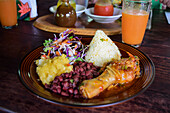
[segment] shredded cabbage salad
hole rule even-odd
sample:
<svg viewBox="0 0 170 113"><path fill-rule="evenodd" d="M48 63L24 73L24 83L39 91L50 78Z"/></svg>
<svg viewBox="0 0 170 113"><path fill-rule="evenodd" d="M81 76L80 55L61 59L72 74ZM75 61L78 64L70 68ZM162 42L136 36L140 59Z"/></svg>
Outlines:
<svg viewBox="0 0 170 113"><path fill-rule="evenodd" d="M85 52L88 48L88 46L82 44L81 40L76 36L74 35L74 31L72 30L67 29L67 30L59 34L59 37L57 37L54 33L54 37L53 41L52 39L45 40L44 44L43 42L44 47L43 50L45 52L40 53L42 54L42 57L47 58L53 58L57 56L61 56L62 54L66 54L66 56L69 60L71 65L72 64L75 62L80 61L84 61L84 58L86 54L85 53Z"/></svg>

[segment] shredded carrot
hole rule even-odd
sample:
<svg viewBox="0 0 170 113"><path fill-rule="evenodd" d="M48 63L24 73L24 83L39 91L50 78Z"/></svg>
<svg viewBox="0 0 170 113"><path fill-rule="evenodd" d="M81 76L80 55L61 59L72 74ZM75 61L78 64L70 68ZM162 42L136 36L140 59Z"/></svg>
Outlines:
<svg viewBox="0 0 170 113"><path fill-rule="evenodd" d="M48 56L50 56L51 48L48 53Z"/></svg>
<svg viewBox="0 0 170 113"><path fill-rule="evenodd" d="M69 41L67 40L66 40L62 43L67 43Z"/></svg>
<svg viewBox="0 0 170 113"><path fill-rule="evenodd" d="M77 47L77 43L74 48L75 50Z"/></svg>
<svg viewBox="0 0 170 113"><path fill-rule="evenodd" d="M56 40L52 43L56 43L58 41Z"/></svg>
<svg viewBox="0 0 170 113"><path fill-rule="evenodd" d="M70 64L66 64L66 66L72 66Z"/></svg>
<svg viewBox="0 0 170 113"><path fill-rule="evenodd" d="M62 37L64 37L63 33L62 32Z"/></svg>
<svg viewBox="0 0 170 113"><path fill-rule="evenodd" d="M135 58L131 53L127 52L128 55L130 55L128 56L132 58L132 60L135 60Z"/></svg>
<svg viewBox="0 0 170 113"><path fill-rule="evenodd" d="M56 53L56 55L60 56L60 54L57 50Z"/></svg>

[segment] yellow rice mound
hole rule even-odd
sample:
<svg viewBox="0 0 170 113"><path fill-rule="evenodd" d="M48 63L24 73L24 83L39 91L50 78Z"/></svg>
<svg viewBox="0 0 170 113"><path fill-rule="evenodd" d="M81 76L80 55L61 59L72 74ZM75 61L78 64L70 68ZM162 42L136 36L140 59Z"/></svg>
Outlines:
<svg viewBox="0 0 170 113"><path fill-rule="evenodd" d="M94 37L93 38L89 46L89 50L86 52L85 61L90 62L91 62L96 66L102 67L104 63L107 63L113 60L113 59L118 60L120 60L121 56L120 52L118 48L112 40L101 30L97 30Z"/></svg>

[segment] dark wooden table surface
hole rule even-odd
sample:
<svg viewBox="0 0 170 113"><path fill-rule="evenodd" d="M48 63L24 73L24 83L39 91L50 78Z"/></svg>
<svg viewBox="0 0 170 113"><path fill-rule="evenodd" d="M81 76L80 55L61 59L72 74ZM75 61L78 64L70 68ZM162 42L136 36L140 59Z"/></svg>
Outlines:
<svg viewBox="0 0 170 113"><path fill-rule="evenodd" d="M131 100L121 104L104 108L81 109L77 108L68 108L60 106L55 105L42 100L33 95L22 85L18 77L18 67L21 60L27 53L34 49L42 44L44 40L49 38L53 38L53 33L42 31L38 29L33 26L33 21L28 22L24 21L19 21L19 26L11 30L7 30L0 28L0 90L0 112L8 112L31 113L54 113L52 112L61 113L98 113L125 112L162 113L166 113L170 112L170 50L170 25L168 25L165 15L163 10L154 10L153 12L152 29L146 31L145 37L141 47L139 49L149 56L155 64L156 72L154 81L151 85L146 91L135 98ZM38 11L39 17L50 13L48 10L49 7L56 4L56 0L37 0L38 7ZM110 36L114 40L121 41L121 35Z"/></svg>

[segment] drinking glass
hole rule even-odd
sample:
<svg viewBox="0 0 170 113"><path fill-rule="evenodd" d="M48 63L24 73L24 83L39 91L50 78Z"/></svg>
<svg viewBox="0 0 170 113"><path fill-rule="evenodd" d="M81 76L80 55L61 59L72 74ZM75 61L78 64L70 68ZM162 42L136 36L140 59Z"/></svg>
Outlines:
<svg viewBox="0 0 170 113"><path fill-rule="evenodd" d="M129 44L135 47L139 47L141 45L145 32L148 20L150 8L151 8L151 1L149 0L125 0L123 1L122 14L122 42L125 43Z"/></svg>
<svg viewBox="0 0 170 113"><path fill-rule="evenodd" d="M2 27L6 29L10 29L15 26L17 25L17 13L16 0L0 0L0 20Z"/></svg>

